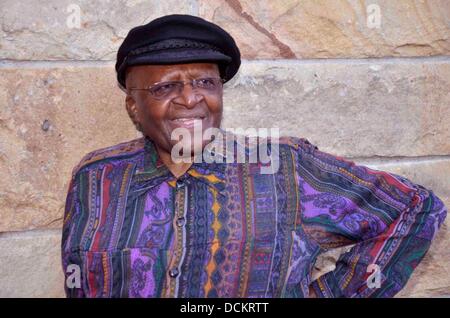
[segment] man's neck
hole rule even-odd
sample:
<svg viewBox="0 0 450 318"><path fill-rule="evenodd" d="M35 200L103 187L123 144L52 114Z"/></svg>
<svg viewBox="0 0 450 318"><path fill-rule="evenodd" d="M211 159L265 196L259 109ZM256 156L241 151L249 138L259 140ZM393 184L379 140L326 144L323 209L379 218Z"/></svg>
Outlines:
<svg viewBox="0 0 450 318"><path fill-rule="evenodd" d="M163 150L158 147L156 147L156 149L162 162L166 165L170 172L177 178L178 178L187 172L191 166L193 162L193 160L190 161L192 162L181 162L177 163L173 162L171 155L171 154L166 151Z"/></svg>

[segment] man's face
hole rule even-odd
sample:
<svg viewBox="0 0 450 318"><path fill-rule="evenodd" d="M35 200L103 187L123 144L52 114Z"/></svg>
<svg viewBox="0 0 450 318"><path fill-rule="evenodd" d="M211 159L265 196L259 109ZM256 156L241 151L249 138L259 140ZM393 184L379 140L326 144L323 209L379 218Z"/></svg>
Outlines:
<svg viewBox="0 0 450 318"><path fill-rule="evenodd" d="M206 90L195 89L187 83L180 92L166 98L159 98L154 96L146 90L130 90L130 88L146 88L156 83L170 81L188 81L203 78L220 78L218 66L212 63L189 63L187 64L165 65L150 65L134 66L128 69L126 80L127 94L126 103L128 112L133 121L140 124L143 134L152 139L160 150L170 152L172 148L178 141L170 139L172 131L177 128L186 128L194 137L194 128L193 123L202 124L202 132L209 128L219 128L221 124L223 104L222 100L223 90L221 84L217 90L204 92ZM210 140L206 140L201 145L202 149ZM192 153L194 150L194 145L192 141L191 146Z"/></svg>

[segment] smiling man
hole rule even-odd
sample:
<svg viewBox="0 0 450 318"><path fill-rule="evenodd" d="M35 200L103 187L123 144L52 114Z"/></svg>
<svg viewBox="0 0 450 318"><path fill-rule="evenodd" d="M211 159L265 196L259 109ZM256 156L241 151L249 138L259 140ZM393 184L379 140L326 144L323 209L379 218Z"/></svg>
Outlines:
<svg viewBox="0 0 450 318"><path fill-rule="evenodd" d="M172 157L172 150L178 141L173 139L172 134L175 129L185 129L188 135L193 137L196 124L201 128L200 136L203 136L206 130L219 127L222 119L222 81L217 63L193 63L170 65L148 65L132 66L128 68L126 80L127 93L126 102L128 113L138 129L146 136L153 140L157 151L162 160L176 177L181 176L190 166L189 162L174 164ZM190 138L183 143L190 143L184 147L192 150L187 154L179 156L183 157L189 156L202 150L212 140L203 140L199 143L195 143L195 138ZM154 84L148 86L149 82Z"/></svg>
<svg viewBox="0 0 450 318"><path fill-rule="evenodd" d="M446 215L445 207L433 192L400 176L370 169L319 150L305 139L290 137L269 140L267 149L278 165L271 173L262 173L265 162L241 161L234 150L242 149L247 156L259 145L227 139L228 151L221 151L226 134L211 136L206 131L221 128L223 85L236 74L240 65L240 53L232 37L218 26L200 18L186 15L169 15L130 30L118 52L116 67L118 82L126 93L126 107L131 120L144 137L88 153L73 171L66 202L62 242L62 257L67 297L392 297L403 288L414 269L423 258ZM353 246L338 261L335 269L312 281L311 272L318 255L329 249L343 246ZM180 142L184 145L180 155L191 160L178 162L174 150ZM180 130L192 137L198 130L203 138L173 138ZM218 153L226 160L193 160Z"/></svg>

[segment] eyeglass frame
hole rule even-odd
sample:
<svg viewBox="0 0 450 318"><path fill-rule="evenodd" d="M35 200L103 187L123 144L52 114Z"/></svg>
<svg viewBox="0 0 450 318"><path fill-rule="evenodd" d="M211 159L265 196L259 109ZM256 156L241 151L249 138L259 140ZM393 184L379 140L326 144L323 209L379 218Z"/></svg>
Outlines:
<svg viewBox="0 0 450 318"><path fill-rule="evenodd" d="M156 82L152 84L151 84L146 88L137 88L135 87L127 88L131 91L135 90L140 91L147 91L152 98L159 100L165 99L165 97L157 97L152 94L151 89L157 86L162 84L177 83L177 84L182 82L183 86L182 90L186 84L190 84L191 85L193 89L198 89L197 82L203 80L214 80L223 85L226 81L226 80L222 78L206 77L196 79L188 80L181 81L183 80L166 81ZM179 95L172 97L174 98L179 96Z"/></svg>

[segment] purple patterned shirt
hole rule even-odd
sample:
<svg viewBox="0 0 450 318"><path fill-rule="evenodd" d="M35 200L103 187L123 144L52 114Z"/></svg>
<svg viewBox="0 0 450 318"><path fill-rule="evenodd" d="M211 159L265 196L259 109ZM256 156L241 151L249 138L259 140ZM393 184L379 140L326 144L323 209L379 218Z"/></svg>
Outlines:
<svg viewBox="0 0 450 318"><path fill-rule="evenodd" d="M194 163L184 175L177 179L160 160L151 139L144 137L87 154L73 172L66 201L62 241L62 262L67 281L72 278L73 265L79 269L80 286L65 285L67 297L310 297L312 290L318 297L392 297L405 285L412 272L426 253L436 232L446 216L445 206L432 192L400 176L370 169L320 151L306 140L292 137L281 138L278 143L279 169L273 174L260 174L261 163ZM350 251L340 256L335 269L312 281L311 274L317 256L327 250L352 244ZM372 272L377 274L378 284L370 284Z"/></svg>

